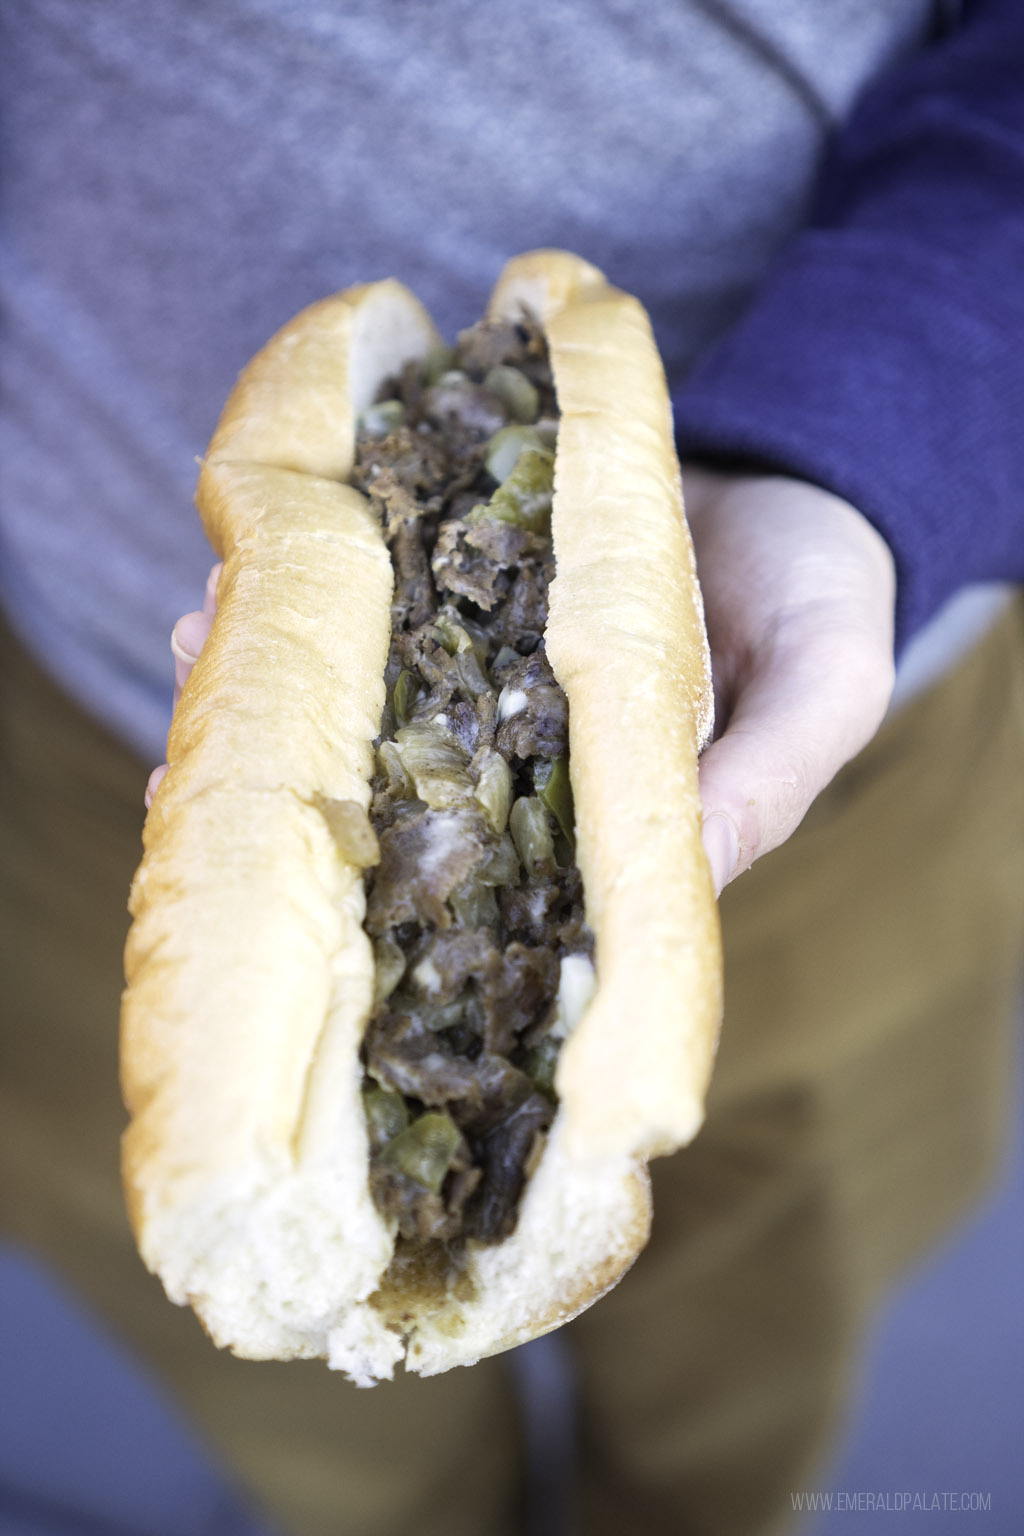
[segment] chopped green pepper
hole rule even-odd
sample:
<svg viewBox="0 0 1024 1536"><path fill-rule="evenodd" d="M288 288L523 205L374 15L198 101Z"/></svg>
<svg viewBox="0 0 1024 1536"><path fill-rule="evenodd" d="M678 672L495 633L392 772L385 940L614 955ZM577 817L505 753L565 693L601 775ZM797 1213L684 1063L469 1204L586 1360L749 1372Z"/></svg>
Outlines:
<svg viewBox="0 0 1024 1536"><path fill-rule="evenodd" d="M393 1167L435 1193L439 1193L444 1180L461 1142L461 1132L447 1113L431 1111L419 1117L389 1141L380 1155L380 1163Z"/></svg>
<svg viewBox="0 0 1024 1536"><path fill-rule="evenodd" d="M385 740L380 743L377 749L377 761L379 770L386 776L388 793L395 799L415 799L415 786L411 776L404 766L400 752L394 742Z"/></svg>
<svg viewBox="0 0 1024 1536"><path fill-rule="evenodd" d="M392 705L398 726L402 727L408 724L412 707L419 692L418 680L412 672L405 670L400 672L393 691Z"/></svg>
<svg viewBox="0 0 1024 1536"><path fill-rule="evenodd" d="M427 384L432 385L438 382L451 368L455 355L453 349L442 344L431 348L426 357L424 367L424 377Z"/></svg>
<svg viewBox="0 0 1024 1536"><path fill-rule="evenodd" d="M555 817L563 835L570 844L570 848L574 848L574 808L567 758L562 757L549 761L535 761L533 769L534 786L541 801Z"/></svg>
<svg viewBox="0 0 1024 1536"><path fill-rule="evenodd" d="M554 844L547 810L538 797L519 797L512 805L509 818L509 827L516 850L528 873L534 876L543 865L552 865L554 861Z"/></svg>
<svg viewBox="0 0 1024 1536"><path fill-rule="evenodd" d="M522 453L529 448L545 451L545 445L535 429L528 426L518 425L501 428L488 440L485 467L499 484L505 481L515 468Z"/></svg>
<svg viewBox="0 0 1024 1536"><path fill-rule="evenodd" d="M540 1092L553 1101L556 1099L555 1082L555 1074L562 1043L560 1038L549 1034L545 1036L531 1049L527 1052L524 1063L524 1069Z"/></svg>
<svg viewBox="0 0 1024 1536"><path fill-rule="evenodd" d="M379 1004L387 1000L403 976L406 966L406 956L401 947L388 936L376 938L373 945L375 970L374 984L374 1003Z"/></svg>
<svg viewBox="0 0 1024 1536"><path fill-rule="evenodd" d="M484 860L476 869L475 878L484 886L499 888L518 882L520 871L519 859L513 841L506 831L501 836L497 844L489 852Z"/></svg>
<svg viewBox="0 0 1024 1536"><path fill-rule="evenodd" d="M362 1097L370 1142L371 1154L379 1153L397 1136L408 1127L410 1118L408 1109L401 1094L374 1084L363 1086Z"/></svg>
<svg viewBox="0 0 1024 1536"><path fill-rule="evenodd" d="M447 900L447 904L458 926L470 929L497 927L500 920L496 899L492 885L485 883L474 875L466 879L451 892Z"/></svg>
<svg viewBox="0 0 1024 1536"><path fill-rule="evenodd" d="M488 688L482 670L486 665L489 652L487 637L482 627L458 612L447 608L442 608L437 613L433 622L437 636L448 654L459 658L468 656L472 658L469 664L472 676L480 678Z"/></svg>
<svg viewBox="0 0 1024 1536"><path fill-rule="evenodd" d="M433 809L446 809L463 802L473 794L473 787L463 755L445 734L442 727L431 723L415 721L397 731L395 741L404 768L414 781L417 796Z"/></svg>
<svg viewBox="0 0 1024 1536"><path fill-rule="evenodd" d="M530 423L536 419L539 411L539 394L532 382L517 368L507 365L497 365L490 370L484 380L484 386L499 398L517 423Z"/></svg>
<svg viewBox="0 0 1024 1536"><path fill-rule="evenodd" d="M473 507L466 520L472 523L487 519L503 521L533 532L544 532L547 528L552 505L553 487L554 455L544 449L527 447L522 450L512 471L496 490L488 503Z"/></svg>
<svg viewBox="0 0 1024 1536"><path fill-rule="evenodd" d="M512 798L512 777L509 765L501 754L489 749L480 767L474 797L480 802L492 831L499 834L505 832Z"/></svg>
<svg viewBox="0 0 1024 1536"><path fill-rule="evenodd" d="M371 405L360 416L358 426L361 431L372 438L379 439L386 438L390 433L403 424L405 413L403 404L398 400L386 400Z"/></svg>
<svg viewBox="0 0 1024 1536"><path fill-rule="evenodd" d="M491 685L475 649L468 645L465 649L460 649L455 656L455 670L463 686L474 700L491 692Z"/></svg>

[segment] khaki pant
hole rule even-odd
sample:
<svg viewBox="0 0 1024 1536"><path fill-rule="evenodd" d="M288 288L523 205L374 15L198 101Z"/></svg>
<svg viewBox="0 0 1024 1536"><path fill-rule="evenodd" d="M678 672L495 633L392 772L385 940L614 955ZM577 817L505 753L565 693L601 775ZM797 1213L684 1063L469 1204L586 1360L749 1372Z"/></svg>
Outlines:
<svg viewBox="0 0 1024 1536"><path fill-rule="evenodd" d="M1024 918L1024 626L1015 608L955 673L899 714L814 807L800 833L727 892L724 901L727 1014L707 1125L692 1148L655 1166L655 1230L649 1248L620 1287L566 1331L580 1372L582 1535L753 1536L786 1528L790 1489L807 1485L835 1426L858 1341L878 1293L979 1194L998 1157ZM88 720L6 639L0 664L0 930L4 951L0 1094L0 1218L4 1232L50 1259L163 1378L241 1481L292 1536L499 1536L521 1530L522 1436L506 1360L359 1393L318 1363L253 1364L216 1352L190 1313L174 1308L134 1254L119 1193L116 1025L127 885L138 856L145 768Z"/></svg>

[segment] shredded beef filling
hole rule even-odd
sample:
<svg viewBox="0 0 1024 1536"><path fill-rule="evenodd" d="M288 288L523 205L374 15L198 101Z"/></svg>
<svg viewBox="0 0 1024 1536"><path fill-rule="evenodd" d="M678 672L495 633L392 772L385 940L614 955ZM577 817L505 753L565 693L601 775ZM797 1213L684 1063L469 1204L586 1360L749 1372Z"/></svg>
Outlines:
<svg viewBox="0 0 1024 1536"><path fill-rule="evenodd" d="M547 661L543 639L553 562L550 514L557 409L543 334L527 323L484 323L460 335L456 348L404 368L361 419L353 478L379 514L396 570L386 708L379 741L370 818L380 846L380 862L367 873L367 927L376 951L376 1005L363 1047L373 1197L406 1239L495 1241L513 1231L524 1183L539 1157L554 1111L553 1075L562 1032L557 1008L562 959L593 953L573 851L572 805L567 772L567 703Z"/></svg>

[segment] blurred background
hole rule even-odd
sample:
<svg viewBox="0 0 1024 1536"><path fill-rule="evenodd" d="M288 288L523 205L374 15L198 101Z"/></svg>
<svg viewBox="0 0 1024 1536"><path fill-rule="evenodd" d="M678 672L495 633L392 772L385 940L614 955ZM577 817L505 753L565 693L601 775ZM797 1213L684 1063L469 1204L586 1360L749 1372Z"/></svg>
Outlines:
<svg viewBox="0 0 1024 1536"><path fill-rule="evenodd" d="M1024 1317L1020 1285L1024 1267L1024 1140L1020 1117L1003 1176L990 1198L926 1265L907 1278L878 1322L865 1363L852 1422L833 1468L806 1494L832 1496L833 1510L805 1515L804 1536L851 1536L855 1532L912 1529L942 1536L1018 1536L1024 1525ZM244 1505L167 1398L90 1316L30 1255L0 1244L0 1536L275 1536L274 1530ZM518 1377L533 1420L536 1452L533 1536L566 1536L572 1530L560 1477L571 1436L564 1357L556 1335L516 1352ZM879 1512L868 1500L907 1495L981 1495L988 1508Z"/></svg>
<svg viewBox="0 0 1024 1536"><path fill-rule="evenodd" d="M932 482L981 512L966 527L972 546L994 518L989 486L1020 487L1012 455L976 481L997 441L1021 442L1011 378L1019 296L1019 170L995 109L1019 92L1019 64L985 25L1010 6L939 0L694 0L691 4L491 7L264 0L155 6L26 0L1 8L3 396L3 606L23 639L96 719L81 721L19 662L15 815L0 825L4 854L21 832L9 899L20 926L7 939L4 1010L23 1070L14 1089L41 1130L16 1151L34 1171L65 1117L73 1152L54 1162L42 1227L63 1238L71 1267L93 1214L69 1187L82 1149L110 1146L119 1115L111 1029L127 873L136 860L140 766L95 720L157 762L166 730L169 629L200 593L210 555L190 505L194 466L238 365L299 305L366 275L395 271L413 285L449 333L478 311L503 258L524 243L577 248L646 298L674 381L734 322L807 216L824 149L868 87L885 87L845 147L847 175L829 178L830 219L848 219L854 254L879 238L894 208L894 270L909 271L892 334L916 334L925 365L900 384L898 413L871 352L852 345L876 303L872 265L848 298L829 299L839 229L810 264L831 322L850 304L847 365L814 334L813 367L793 353L815 426L859 485L870 461L898 466L895 502L916 511L929 560L938 552ZM997 1190L926 1266L907 1278L876 1323L845 1444L808 1502L856 1505L807 1515L808 1536L909 1530L1015 1536L1024 1530L1024 1324L1020 1307L1024 1178L1019 1137ZM0 1247L0 1536L269 1536L160 1389L30 1254ZM573 1390L557 1335L512 1357L531 1425L533 1536L568 1536ZM970 70L959 155L939 140L930 174L916 131L926 44L957 54L959 12L983 15L981 55L968 35ZM977 313L943 373L934 313L916 310L919 292L945 293L952 272L957 307L978 284ZM798 342L803 300L769 336L757 421L779 407L783 330ZM879 1514L858 1498L978 1494L984 1509ZM970 781L980 824L1015 859L1000 809ZM845 417L826 408L842 378L882 410ZM89 1198L120 1200L100 1157L81 1182ZM928 223L921 164L943 189ZM20 1232L44 1205L26 1180ZM742 350L732 379L741 403L751 385ZM891 1094L899 1118L915 1083L896 1080ZM930 814L963 803L937 784ZM971 911L970 932L985 940L986 915ZM950 1068L954 1108L969 1086ZM984 188L995 210L978 238ZM961 733L973 757L981 726ZM1019 804L1019 776L1001 791ZM983 437L960 436L976 415ZM0 685L15 675L2 652Z"/></svg>

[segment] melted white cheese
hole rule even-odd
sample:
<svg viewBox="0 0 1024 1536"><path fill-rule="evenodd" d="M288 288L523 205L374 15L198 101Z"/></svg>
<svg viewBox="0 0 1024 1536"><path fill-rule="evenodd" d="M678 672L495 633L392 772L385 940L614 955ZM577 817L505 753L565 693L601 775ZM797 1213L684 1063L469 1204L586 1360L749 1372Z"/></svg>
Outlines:
<svg viewBox="0 0 1024 1536"><path fill-rule="evenodd" d="M572 1032L593 997L597 984L593 964L586 955L566 955L561 962L559 986L554 1022L549 1032L554 1037L564 1039Z"/></svg>
<svg viewBox="0 0 1024 1536"><path fill-rule="evenodd" d="M420 988L429 995L436 995L441 989L442 978L433 961L428 958L421 961L415 968L413 972L413 979Z"/></svg>
<svg viewBox="0 0 1024 1536"><path fill-rule="evenodd" d="M501 691L498 699L497 712L499 720L504 720L520 712L526 708L528 701L526 693L520 689L512 689L506 688Z"/></svg>

